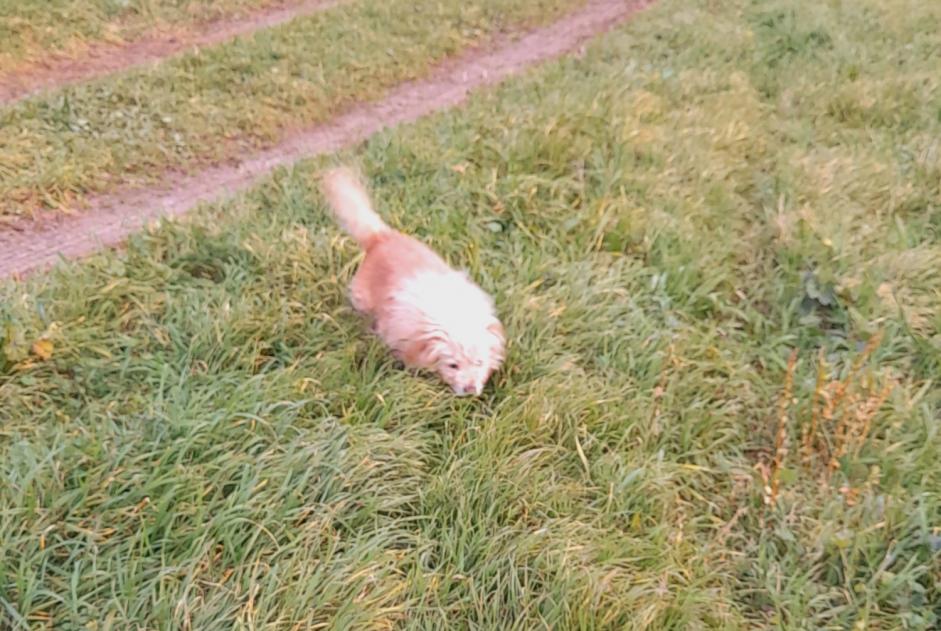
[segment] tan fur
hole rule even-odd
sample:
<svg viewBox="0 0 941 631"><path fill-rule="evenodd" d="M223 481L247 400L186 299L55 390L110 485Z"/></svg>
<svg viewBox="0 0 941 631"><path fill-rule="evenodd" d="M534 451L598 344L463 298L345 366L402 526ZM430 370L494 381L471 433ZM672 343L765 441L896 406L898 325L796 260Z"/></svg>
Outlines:
<svg viewBox="0 0 941 631"><path fill-rule="evenodd" d="M376 331L402 362L411 367L433 370L459 394L479 394L492 373L500 366L504 357L504 330L494 313L492 300L465 274L451 269L443 259L421 242L388 227L373 210L367 193L357 178L348 169L335 169L323 177L323 191L340 223L365 251L365 258L352 280L350 296L355 309L373 318Z"/></svg>

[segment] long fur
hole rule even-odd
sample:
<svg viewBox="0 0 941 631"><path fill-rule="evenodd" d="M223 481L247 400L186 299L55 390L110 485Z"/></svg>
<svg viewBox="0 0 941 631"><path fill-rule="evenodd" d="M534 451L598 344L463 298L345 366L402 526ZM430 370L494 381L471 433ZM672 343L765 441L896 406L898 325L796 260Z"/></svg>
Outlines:
<svg viewBox="0 0 941 631"><path fill-rule="evenodd" d="M492 373L500 367L504 358L504 330L495 313L492 299L464 273L453 270L440 257L424 244L389 227L373 209L370 199L360 181L348 169L331 170L323 176L322 189L339 223L356 241L365 252L365 256L351 283L351 300L355 308L373 319L375 330L397 357L408 366L435 371L458 394L479 395Z"/></svg>
<svg viewBox="0 0 941 631"><path fill-rule="evenodd" d="M323 178L323 192L337 219L345 231L354 238L361 248L367 250L375 238L391 230L374 210L369 197L359 180L347 169L334 169Z"/></svg>

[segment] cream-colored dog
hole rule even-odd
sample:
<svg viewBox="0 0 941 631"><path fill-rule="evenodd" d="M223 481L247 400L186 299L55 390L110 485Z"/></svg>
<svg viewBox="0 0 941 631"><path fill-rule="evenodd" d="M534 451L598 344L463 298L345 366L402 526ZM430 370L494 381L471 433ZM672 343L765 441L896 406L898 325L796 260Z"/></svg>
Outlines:
<svg viewBox="0 0 941 631"><path fill-rule="evenodd" d="M479 395L490 376L504 360L504 331L494 312L493 300L464 273L451 269L442 258L418 240L393 230L374 211L368 195L358 179L348 170L340 168L329 172L323 178L323 191L339 222L365 252L365 257L352 281L350 295L354 308L372 318L375 331L407 367L434 370L459 395Z"/></svg>

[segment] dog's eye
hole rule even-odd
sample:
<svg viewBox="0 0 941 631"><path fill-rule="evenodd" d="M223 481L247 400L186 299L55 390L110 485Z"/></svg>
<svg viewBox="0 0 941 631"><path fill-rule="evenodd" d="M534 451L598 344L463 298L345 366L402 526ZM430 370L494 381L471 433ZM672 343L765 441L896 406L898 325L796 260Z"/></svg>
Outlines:
<svg viewBox="0 0 941 631"><path fill-rule="evenodd" d="M459 367L459 365L457 363L453 362L451 363L449 363L447 367L453 370L457 370Z"/></svg>

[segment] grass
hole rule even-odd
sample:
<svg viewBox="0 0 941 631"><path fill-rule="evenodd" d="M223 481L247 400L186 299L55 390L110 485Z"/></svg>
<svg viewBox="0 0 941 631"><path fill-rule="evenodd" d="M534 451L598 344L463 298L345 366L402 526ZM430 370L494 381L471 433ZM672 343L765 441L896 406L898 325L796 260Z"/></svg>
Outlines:
<svg viewBox="0 0 941 631"><path fill-rule="evenodd" d="M424 75L435 62L485 41L506 27L549 20L571 5L563 0L381 1L365 0L304 17L285 25L167 61L154 68L139 69L22 102L0 112L0 215L28 214L42 206L74 210L84 195L114 187L117 183L144 181L171 168L183 169L238 156L253 147L271 144L296 127L322 121L350 102L377 97L394 84Z"/></svg>
<svg viewBox="0 0 941 631"><path fill-rule="evenodd" d="M11 626L126 628L645 628L936 629L941 615L941 389L941 248L939 244L939 10L928 2L664 2L587 51L473 100L469 107L380 135L341 160L361 163L390 222L422 237L494 291L512 341L507 366L480 400L454 399L434 380L401 373L347 305L345 287L355 263L355 248L331 225L313 184L318 162L283 171L245 196L136 236L126 248L2 289L5 363L1 379L0 604Z"/></svg>
<svg viewBox="0 0 941 631"><path fill-rule="evenodd" d="M157 32L186 32L195 30L200 24L213 20L281 4L276 0L176 0L172 2L156 2L142 0L0 0L0 71L44 61L51 53L63 56L79 56L94 44L107 43L113 44L136 40Z"/></svg>

